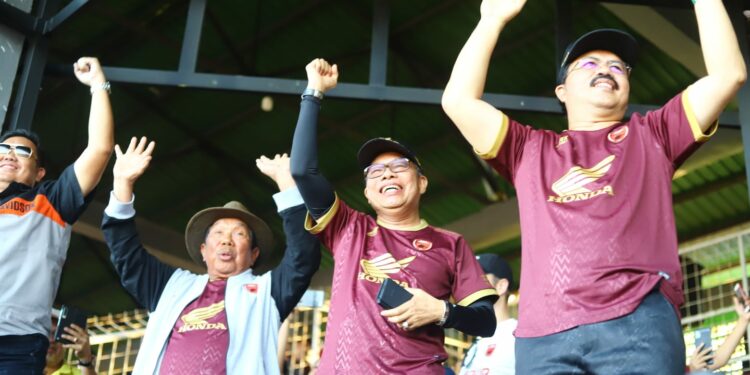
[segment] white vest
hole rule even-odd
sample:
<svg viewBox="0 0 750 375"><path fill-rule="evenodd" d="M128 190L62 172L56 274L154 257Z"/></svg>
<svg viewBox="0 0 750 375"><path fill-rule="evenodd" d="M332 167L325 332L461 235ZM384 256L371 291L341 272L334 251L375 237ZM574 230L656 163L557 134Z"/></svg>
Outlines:
<svg viewBox="0 0 750 375"><path fill-rule="evenodd" d="M271 271L259 276L253 275L250 269L228 279L225 294L225 307L229 332L229 344L227 352L227 374L279 374L277 351L278 332L281 324L278 308L271 295ZM172 275L167 283L156 308L150 315L144 338L141 344L134 368L133 375L157 374L161 364L171 332L183 309L202 294L208 282L208 274L198 275L178 268Z"/></svg>

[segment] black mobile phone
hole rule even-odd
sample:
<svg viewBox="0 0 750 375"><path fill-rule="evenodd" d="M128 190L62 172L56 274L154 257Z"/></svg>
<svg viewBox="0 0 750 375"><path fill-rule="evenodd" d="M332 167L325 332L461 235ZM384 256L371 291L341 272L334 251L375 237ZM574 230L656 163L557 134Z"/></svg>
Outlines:
<svg viewBox="0 0 750 375"><path fill-rule="evenodd" d="M703 344L703 348L711 348L712 343L711 338L711 328L702 328L694 331L695 338L694 343L696 348L701 344ZM713 364L713 360L708 360L707 362L708 366Z"/></svg>
<svg viewBox="0 0 750 375"><path fill-rule="evenodd" d="M69 327L71 324L75 324L81 328L86 329L86 323L87 317L86 313L81 310L69 306L63 305L60 310L57 327L55 332L54 339L57 342L61 342L65 344L72 344L69 340L62 338L62 335L66 333L64 330L65 327Z"/></svg>
<svg viewBox="0 0 750 375"><path fill-rule="evenodd" d="M747 296L741 284L737 282L734 286L734 293L737 298L742 306L745 312L750 312L750 306L745 303Z"/></svg>
<svg viewBox="0 0 750 375"><path fill-rule="evenodd" d="M397 307L406 302L414 296L392 279L388 278L387 277L381 285L377 295L377 303L385 309L391 309Z"/></svg>

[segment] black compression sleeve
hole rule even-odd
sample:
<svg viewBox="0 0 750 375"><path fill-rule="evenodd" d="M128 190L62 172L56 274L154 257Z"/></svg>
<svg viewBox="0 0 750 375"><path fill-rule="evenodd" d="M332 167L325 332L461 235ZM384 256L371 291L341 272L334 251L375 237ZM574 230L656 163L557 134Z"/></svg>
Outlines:
<svg viewBox="0 0 750 375"><path fill-rule="evenodd" d="M494 334L496 327L496 319L493 307L493 301L498 298L495 296L489 296L476 301L468 306L452 305L448 318L444 326L446 328L453 328L470 335L485 337L490 337Z"/></svg>
<svg viewBox="0 0 750 375"><path fill-rule="evenodd" d="M293 139L290 164L291 173L302 196L306 206L313 218L317 219L324 215L334 203L335 197L333 188L326 178L319 172L318 165L317 132L318 115L320 108L320 100L312 96L306 96L302 99L299 116Z"/></svg>

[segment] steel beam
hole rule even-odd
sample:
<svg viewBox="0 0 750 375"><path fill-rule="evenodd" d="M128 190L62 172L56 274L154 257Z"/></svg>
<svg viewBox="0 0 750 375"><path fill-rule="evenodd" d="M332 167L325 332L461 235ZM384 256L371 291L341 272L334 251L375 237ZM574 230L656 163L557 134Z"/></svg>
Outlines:
<svg viewBox="0 0 750 375"><path fill-rule="evenodd" d="M44 23L42 30L44 34L48 33L54 30L83 7L85 5L89 3L89 0L73 0L56 14L47 19Z"/></svg>
<svg viewBox="0 0 750 375"><path fill-rule="evenodd" d="M199 47L206 6L206 0L191 0L189 6L184 36L182 46L179 64L179 72L183 74L195 72L197 63Z"/></svg>
<svg viewBox="0 0 750 375"><path fill-rule="evenodd" d="M0 24L3 24L20 32L27 35L41 34L42 28L42 24L39 19L5 2L0 2Z"/></svg>
<svg viewBox="0 0 750 375"><path fill-rule="evenodd" d="M385 86L387 77L388 55L389 23L390 10L389 7L389 0L375 0L373 7L373 22L371 48L369 80L370 85L379 86Z"/></svg>
<svg viewBox="0 0 750 375"><path fill-rule="evenodd" d="M42 36L35 36L28 39L23 60L21 64L21 72L18 78L17 91L15 94L15 99L8 118L7 126L3 128L7 130L22 129L30 130L36 106L48 53L48 41Z"/></svg>
<svg viewBox="0 0 750 375"><path fill-rule="evenodd" d="M750 166L750 85L746 83L740 90L737 97L739 112L738 116L741 130L744 152L744 159L746 167L746 180L750 188L750 174L746 166ZM750 38L748 37L746 24L747 20L743 14L740 0L734 0L727 3L727 10L732 21L745 62L746 68L750 72L750 48L748 48L750 43Z"/></svg>
<svg viewBox="0 0 750 375"><path fill-rule="evenodd" d="M105 73L110 81L117 82L196 88L297 95L306 87L306 81L293 79L199 73L183 74L175 71L111 67L104 67ZM365 84L339 83L336 88L326 93L327 97L420 104L440 105L443 90L410 87L376 86ZM555 114L563 114L563 109L556 98L548 97L488 93L482 98L501 110L522 111ZM739 127L739 120L736 112L726 112L721 115L720 122L722 126ZM632 104L629 108L628 114L645 112L659 108L660 106Z"/></svg>

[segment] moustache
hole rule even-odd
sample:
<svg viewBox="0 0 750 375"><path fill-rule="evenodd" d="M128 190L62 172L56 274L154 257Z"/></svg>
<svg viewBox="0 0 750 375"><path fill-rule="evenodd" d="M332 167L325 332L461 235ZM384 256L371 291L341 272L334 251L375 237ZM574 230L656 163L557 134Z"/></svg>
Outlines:
<svg viewBox="0 0 750 375"><path fill-rule="evenodd" d="M619 85L612 75L608 74L599 74L593 78L590 83L590 87L594 87L596 82L597 81L601 79L606 79L611 81L615 90L619 90Z"/></svg>

